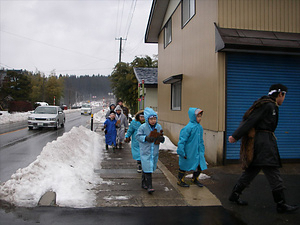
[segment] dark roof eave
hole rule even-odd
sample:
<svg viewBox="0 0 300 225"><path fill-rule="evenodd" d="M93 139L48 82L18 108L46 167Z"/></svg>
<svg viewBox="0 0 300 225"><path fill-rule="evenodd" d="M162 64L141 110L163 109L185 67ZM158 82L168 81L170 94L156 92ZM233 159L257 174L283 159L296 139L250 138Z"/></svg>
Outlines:
<svg viewBox="0 0 300 225"><path fill-rule="evenodd" d="M182 81L183 75L181 74L177 75L175 75L168 78L164 80L163 81L164 84L172 84L177 82Z"/></svg>
<svg viewBox="0 0 300 225"><path fill-rule="evenodd" d="M298 48L291 48L277 47L259 46L241 45L229 44L225 44L224 48L219 50L219 52L242 52L261 53L270 53L294 55L300 55L300 49Z"/></svg>
<svg viewBox="0 0 300 225"><path fill-rule="evenodd" d="M161 32L161 28L164 18L167 8L168 8L169 0L165 0L161 1L157 0L153 0L149 17L146 30L145 37L145 43L158 43L159 32L160 33Z"/></svg>
<svg viewBox="0 0 300 225"><path fill-rule="evenodd" d="M215 42L216 52L236 51L241 52L270 52L284 54L300 54L300 33L295 33L279 32L269 31L247 30L227 28L220 28L215 24L216 29L215 36Z"/></svg>

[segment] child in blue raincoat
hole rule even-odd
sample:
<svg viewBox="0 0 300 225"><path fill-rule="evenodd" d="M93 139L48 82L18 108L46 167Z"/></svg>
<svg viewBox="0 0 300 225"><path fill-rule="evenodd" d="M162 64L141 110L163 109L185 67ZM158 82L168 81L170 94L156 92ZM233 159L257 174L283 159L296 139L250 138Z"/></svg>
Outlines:
<svg viewBox="0 0 300 225"><path fill-rule="evenodd" d="M157 114L153 109L146 107L144 111L145 123L140 126L136 134L136 138L139 142L140 149L140 153L142 168L142 188L146 189L150 195L154 190L152 186L152 174L155 170L157 166L158 157L159 151L159 144L164 142L164 138L162 133L162 129L161 125L157 123Z"/></svg>
<svg viewBox="0 0 300 225"><path fill-rule="evenodd" d="M135 137L139 127L145 122L144 115L144 110L140 110L140 111L136 113L135 118L130 124L129 128L125 136L125 142L128 143L130 142L130 137L132 137L131 147L132 155L133 159L137 161L138 167L137 172L140 173L142 172L141 162L140 155L140 150L139 143Z"/></svg>
<svg viewBox="0 0 300 225"><path fill-rule="evenodd" d="M116 126L115 113L114 111L111 111L109 116L104 123L104 125L103 129L105 132L106 149L108 149L108 145L111 145L114 149L116 145L116 139L117 133Z"/></svg>
<svg viewBox="0 0 300 225"><path fill-rule="evenodd" d="M177 184L182 187L190 187L184 180L185 172L188 171L194 171L193 173L192 182L198 186L203 188L203 184L199 183L198 176L200 175L201 171L207 169L206 161L204 155L205 150L203 138L203 129L200 124L203 112L200 108L189 108L188 114L190 121L180 132L179 140L178 144L177 153L179 156L179 167L178 180Z"/></svg>

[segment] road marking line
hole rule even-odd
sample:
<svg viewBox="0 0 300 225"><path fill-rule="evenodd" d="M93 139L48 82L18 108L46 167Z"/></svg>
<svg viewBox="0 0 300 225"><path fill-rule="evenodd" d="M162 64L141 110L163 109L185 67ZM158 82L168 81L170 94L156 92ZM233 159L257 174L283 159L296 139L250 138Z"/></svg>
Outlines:
<svg viewBox="0 0 300 225"><path fill-rule="evenodd" d="M25 128L20 129L12 131L11 131L4 133L0 134L0 137L2 135L11 133L22 130L27 129L27 127Z"/></svg>

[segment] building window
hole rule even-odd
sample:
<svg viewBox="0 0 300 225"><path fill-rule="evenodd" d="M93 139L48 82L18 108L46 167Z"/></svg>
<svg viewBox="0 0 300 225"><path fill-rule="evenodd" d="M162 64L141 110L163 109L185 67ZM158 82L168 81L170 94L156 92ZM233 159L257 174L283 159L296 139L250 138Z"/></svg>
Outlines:
<svg viewBox="0 0 300 225"><path fill-rule="evenodd" d="M174 110L181 110L181 90L182 82L180 81L178 82L172 83L171 86L171 109Z"/></svg>
<svg viewBox="0 0 300 225"><path fill-rule="evenodd" d="M172 39L172 21L171 19L166 23L164 31L164 46L165 48L171 43Z"/></svg>
<svg viewBox="0 0 300 225"><path fill-rule="evenodd" d="M184 27L190 20L195 14L195 0L182 0L182 27Z"/></svg>

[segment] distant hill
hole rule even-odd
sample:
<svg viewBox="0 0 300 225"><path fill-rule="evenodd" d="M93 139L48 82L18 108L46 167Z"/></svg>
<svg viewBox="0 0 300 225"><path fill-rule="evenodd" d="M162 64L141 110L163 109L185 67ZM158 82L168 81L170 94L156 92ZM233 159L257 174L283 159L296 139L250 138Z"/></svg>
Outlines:
<svg viewBox="0 0 300 225"><path fill-rule="evenodd" d="M91 76L82 76L78 77L74 76L67 76L65 77L64 86L64 92L63 103L69 105L71 105L77 102L93 100L97 100L98 101L102 99L103 99L103 97L107 98L112 91L111 88L110 80L108 76L96 75L98 76L95 75Z"/></svg>

